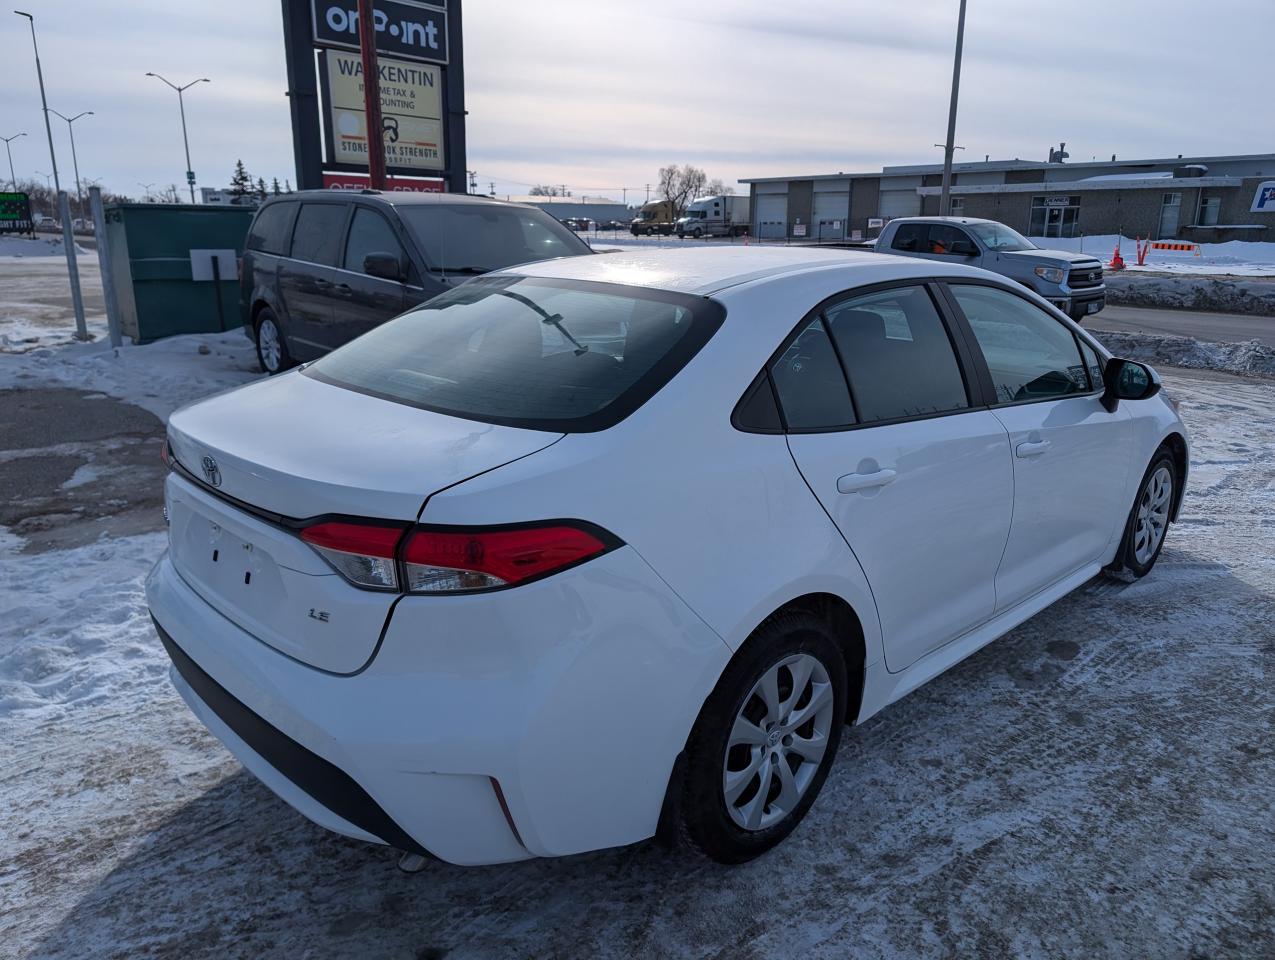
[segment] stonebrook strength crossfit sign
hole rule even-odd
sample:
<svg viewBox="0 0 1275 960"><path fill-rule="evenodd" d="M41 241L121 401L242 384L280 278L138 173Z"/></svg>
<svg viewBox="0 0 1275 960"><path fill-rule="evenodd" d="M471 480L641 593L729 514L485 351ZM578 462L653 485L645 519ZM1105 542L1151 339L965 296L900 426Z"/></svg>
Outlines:
<svg viewBox="0 0 1275 960"><path fill-rule="evenodd" d="M443 169L443 115L440 70L437 66L377 56L385 154L387 169L435 172ZM324 116L328 127L326 159L330 166L347 165L367 166L368 135L366 121L362 64L359 55L335 50L320 53L323 85Z"/></svg>
<svg viewBox="0 0 1275 960"><path fill-rule="evenodd" d="M423 188L467 192L461 0L371 0L383 127L378 136L385 148L387 175L410 179ZM323 188L331 177L367 175L369 147L377 142L377 132L366 130L357 0L282 0L287 70L298 184L303 189Z"/></svg>

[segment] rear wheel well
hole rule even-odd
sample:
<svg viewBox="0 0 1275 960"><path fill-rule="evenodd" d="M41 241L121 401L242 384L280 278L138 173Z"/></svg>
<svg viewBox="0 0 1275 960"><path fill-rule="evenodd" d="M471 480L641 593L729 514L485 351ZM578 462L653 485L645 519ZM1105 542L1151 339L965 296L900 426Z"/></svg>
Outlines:
<svg viewBox="0 0 1275 960"><path fill-rule="evenodd" d="M1185 439L1180 433L1172 433L1161 443L1161 448L1169 451L1174 462L1176 475L1173 507L1170 516L1173 521L1177 520L1185 489L1188 461L1187 447Z"/></svg>
<svg viewBox="0 0 1275 960"><path fill-rule="evenodd" d="M837 639L845 664L848 690L850 695L845 714L847 723L853 724L858 715L862 702L866 654L864 634L860 619L852 606L841 597L828 593L813 593L792 599L771 613L753 632L771 619L793 611L803 611L814 615L830 624Z"/></svg>
<svg viewBox="0 0 1275 960"><path fill-rule="evenodd" d="M258 300L253 305L250 313L253 331L255 331L258 320L263 310L269 308L269 304L263 300Z"/></svg>

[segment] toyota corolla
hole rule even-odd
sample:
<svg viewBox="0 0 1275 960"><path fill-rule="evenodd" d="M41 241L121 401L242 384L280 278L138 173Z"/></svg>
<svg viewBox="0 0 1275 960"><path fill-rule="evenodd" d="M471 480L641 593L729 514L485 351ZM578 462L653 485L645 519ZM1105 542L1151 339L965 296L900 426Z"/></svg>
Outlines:
<svg viewBox="0 0 1275 960"><path fill-rule="evenodd" d="M167 439L169 547L148 579L148 601L181 696L246 767L308 818L348 836L466 865L561 855L680 834L721 862L746 861L792 832L820 793L846 723L860 723L1104 570L1138 578L1152 569L1180 505L1189 462L1184 428L1150 367L1118 358L1041 298L981 269L873 254L756 247L572 258L513 268L457 287L305 367L191 405L172 416Z"/></svg>

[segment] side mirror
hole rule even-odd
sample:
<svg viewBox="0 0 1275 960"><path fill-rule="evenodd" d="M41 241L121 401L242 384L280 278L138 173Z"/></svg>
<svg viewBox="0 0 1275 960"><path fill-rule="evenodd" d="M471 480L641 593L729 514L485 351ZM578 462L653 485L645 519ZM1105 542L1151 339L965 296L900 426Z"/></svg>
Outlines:
<svg viewBox="0 0 1275 960"><path fill-rule="evenodd" d="M1103 370L1103 378L1105 386L1101 399L1104 408L1111 412L1116 410L1120 400L1144 400L1155 396L1161 389L1161 380L1153 368L1140 362L1112 357L1106 364Z"/></svg>
<svg viewBox="0 0 1275 960"><path fill-rule="evenodd" d="M954 255L973 257L978 255L978 249L972 241L966 240L954 240L950 245L949 252Z"/></svg>
<svg viewBox="0 0 1275 960"><path fill-rule="evenodd" d="M366 255L363 264L363 270L367 275L397 282L401 282L403 278L403 270L398 256L388 253L374 252Z"/></svg>

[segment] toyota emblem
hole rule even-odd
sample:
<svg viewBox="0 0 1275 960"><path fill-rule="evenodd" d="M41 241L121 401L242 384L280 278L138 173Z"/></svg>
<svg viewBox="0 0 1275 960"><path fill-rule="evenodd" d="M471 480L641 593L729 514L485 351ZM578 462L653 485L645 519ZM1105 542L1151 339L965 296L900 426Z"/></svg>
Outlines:
<svg viewBox="0 0 1275 960"><path fill-rule="evenodd" d="M1095 271L1089 273L1089 281L1097 281L1099 278L1099 274Z"/></svg>
<svg viewBox="0 0 1275 960"><path fill-rule="evenodd" d="M203 456L201 463L202 469L204 476L208 483L214 487L220 487L222 480L220 470L216 461L212 456Z"/></svg>

